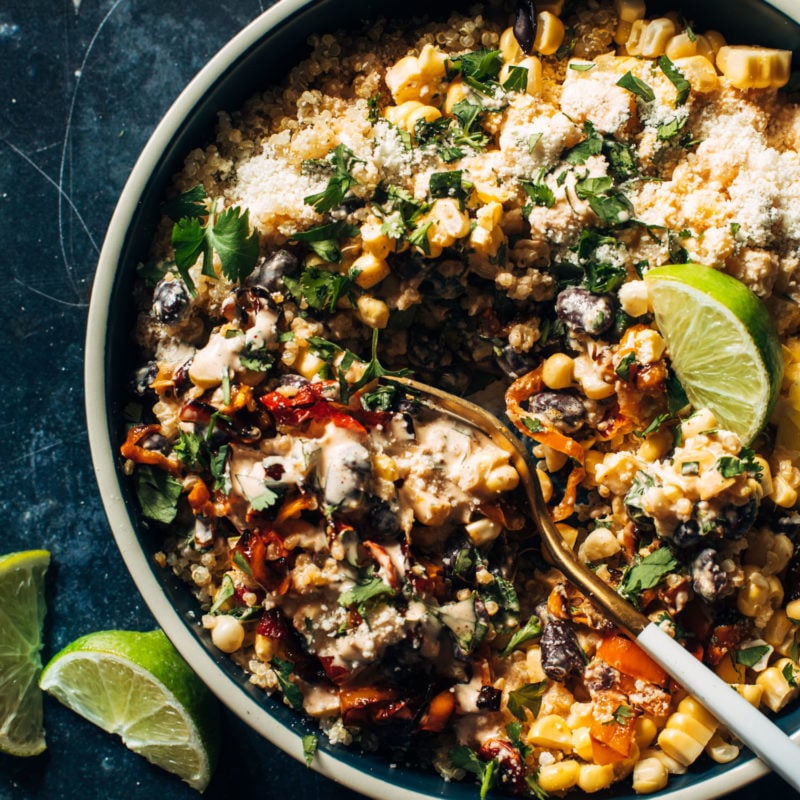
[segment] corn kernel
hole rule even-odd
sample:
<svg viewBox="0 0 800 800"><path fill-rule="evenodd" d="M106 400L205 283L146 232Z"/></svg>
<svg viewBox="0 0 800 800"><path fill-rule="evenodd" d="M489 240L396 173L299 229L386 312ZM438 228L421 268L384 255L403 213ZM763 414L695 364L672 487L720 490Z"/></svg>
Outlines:
<svg viewBox="0 0 800 800"><path fill-rule="evenodd" d="M593 793L606 788L611 785L615 778L613 765L581 764L578 781L578 785L585 793Z"/></svg>
<svg viewBox="0 0 800 800"><path fill-rule="evenodd" d="M800 688L791 686L783 672L789 664L794 672L795 666L789 658L781 658L774 665L761 672L756 679L756 684L763 689L762 701L771 711L778 712L800 693Z"/></svg>
<svg viewBox="0 0 800 800"><path fill-rule="evenodd" d="M542 790L549 793L564 791L574 786L578 781L580 773L580 764L573 759L567 759L552 764L540 766L537 776L537 781Z"/></svg>
<svg viewBox="0 0 800 800"><path fill-rule="evenodd" d="M397 464L393 458L383 453L378 453L374 455L372 460L375 473L379 478L392 482L398 480L400 476Z"/></svg>
<svg viewBox="0 0 800 800"><path fill-rule="evenodd" d="M568 752L573 749L572 734L564 719L556 714L549 714L538 718L533 722L527 735L527 743L536 746L561 750Z"/></svg>
<svg viewBox="0 0 800 800"><path fill-rule="evenodd" d="M388 324L390 314L388 306L383 300L367 295L361 295L356 302L356 312L359 319L367 326L374 329L384 329Z"/></svg>
<svg viewBox="0 0 800 800"><path fill-rule="evenodd" d="M552 55L556 52L563 42L565 34L565 27L563 22L556 16L550 12L543 11L537 14L537 20L536 33L533 48L538 52L544 55Z"/></svg>
<svg viewBox="0 0 800 800"><path fill-rule="evenodd" d="M726 41L724 37L720 32L713 30L707 30L703 35L705 39L708 43L715 57L721 48L726 45Z"/></svg>
<svg viewBox="0 0 800 800"><path fill-rule="evenodd" d="M366 252L357 258L351 266L350 273L354 278L356 284L365 290L373 287L379 283L390 274L390 268L385 258L381 258L370 252Z"/></svg>
<svg viewBox="0 0 800 800"><path fill-rule="evenodd" d="M708 756L717 763L730 763L738 757L740 750L738 746L726 741L717 733L710 741L705 750Z"/></svg>
<svg viewBox="0 0 800 800"><path fill-rule="evenodd" d="M460 78L452 82L448 87L445 99L444 108L445 113L451 114L455 105L465 99L469 96L469 89Z"/></svg>
<svg viewBox="0 0 800 800"><path fill-rule="evenodd" d="M684 766L689 766L699 757L705 746L685 732L676 728L664 728L658 736L658 746L668 755Z"/></svg>
<svg viewBox="0 0 800 800"><path fill-rule="evenodd" d="M630 37L632 29L632 23L620 19L614 34L614 42L621 47L626 45Z"/></svg>
<svg viewBox="0 0 800 800"><path fill-rule="evenodd" d="M676 34L677 30L673 21L667 17L662 17L647 21L640 19L633 22L630 36L626 44L627 51L631 55L642 56L646 58L655 58L665 54L668 41Z"/></svg>
<svg viewBox="0 0 800 800"><path fill-rule="evenodd" d="M391 238L381 231L381 222L375 219L371 219L361 226L360 232L363 251L371 254L380 259L385 259L388 255L393 250L394 244Z"/></svg>
<svg viewBox="0 0 800 800"><path fill-rule="evenodd" d="M466 525L465 529L471 541L477 548L493 541L499 536L502 531L502 525L494 521L487 518L482 518L471 522Z"/></svg>
<svg viewBox="0 0 800 800"><path fill-rule="evenodd" d="M576 755L585 761L592 761L593 757L593 750L589 727L580 727L572 730L572 750Z"/></svg>
<svg viewBox="0 0 800 800"><path fill-rule="evenodd" d="M688 57L696 55L697 50L696 37L693 39L686 32L676 34L667 41L665 54L672 60Z"/></svg>
<svg viewBox="0 0 800 800"><path fill-rule="evenodd" d="M741 89L781 88L789 81L791 65L791 51L751 46L726 46L720 48L717 54L716 65L734 87Z"/></svg>
<svg viewBox="0 0 800 800"><path fill-rule="evenodd" d="M633 772L632 787L635 792L644 794L658 791L666 787L669 775L667 768L658 758L651 756L639 760L634 766Z"/></svg>
<svg viewBox="0 0 800 800"><path fill-rule="evenodd" d="M493 468L485 480L485 488L491 493L501 493L515 489L519 483L519 474L513 466L509 465L503 465Z"/></svg>
<svg viewBox="0 0 800 800"><path fill-rule="evenodd" d="M571 357L563 353L556 353L546 359L542 367L542 379L545 385L551 389L565 389L572 385L573 375L573 361Z"/></svg>
<svg viewBox="0 0 800 800"><path fill-rule="evenodd" d="M508 27L502 32L499 42L499 49L502 57L505 64L517 64L525 56L514 33L513 27Z"/></svg>
<svg viewBox="0 0 800 800"><path fill-rule="evenodd" d="M644 0L614 0L614 5L615 11L619 19L627 23L631 23L644 18L646 9Z"/></svg>
<svg viewBox="0 0 800 800"><path fill-rule="evenodd" d="M635 727L635 740L641 751L650 746L657 736L658 728L654 720L647 716L641 716L636 720Z"/></svg>
<svg viewBox="0 0 800 800"><path fill-rule="evenodd" d="M763 694L763 688L757 684L736 683L738 684L732 684L736 691L746 699L749 703L755 707L759 707Z"/></svg>
<svg viewBox="0 0 800 800"><path fill-rule="evenodd" d="M579 533L578 529L565 523L560 522L555 524L564 542L573 550Z"/></svg>
<svg viewBox="0 0 800 800"><path fill-rule="evenodd" d="M228 653L232 653L240 649L244 640L244 628L239 620L229 615L220 615L214 618L215 622L211 630L211 638L214 646L223 652Z"/></svg>

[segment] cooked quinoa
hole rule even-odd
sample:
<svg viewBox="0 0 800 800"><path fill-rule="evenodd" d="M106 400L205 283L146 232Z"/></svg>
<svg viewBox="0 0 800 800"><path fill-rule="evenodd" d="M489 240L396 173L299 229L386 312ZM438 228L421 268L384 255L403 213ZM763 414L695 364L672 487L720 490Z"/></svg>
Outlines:
<svg viewBox="0 0 800 800"><path fill-rule="evenodd" d="M512 795L597 791L624 780L639 794L661 790L700 757L727 763L740 753L737 742L552 566L538 544L510 457L480 432L426 407L396 379L406 374L506 412L529 444L552 516L579 558L756 705L777 713L798 696L800 414L794 379L800 372L798 269L800 262L800 110L788 92L789 53L727 45L718 32L694 30L681 14L648 18L643 1L587 2L548 2L510 7L495 1L442 21L378 22L363 31L311 37L311 56L237 111L220 113L215 142L189 154L164 204L164 218L136 289L140 310L135 335L141 362L131 384L143 414L121 448L146 518L164 530L164 546L153 558L192 586L213 644L233 658L256 684L317 721L330 742L380 750L395 763L428 764L449 781L471 773ZM754 442L743 442L706 408L690 408L681 392L642 277L650 268L675 262L704 264L734 275L765 302L781 336L786 370L772 421Z"/></svg>

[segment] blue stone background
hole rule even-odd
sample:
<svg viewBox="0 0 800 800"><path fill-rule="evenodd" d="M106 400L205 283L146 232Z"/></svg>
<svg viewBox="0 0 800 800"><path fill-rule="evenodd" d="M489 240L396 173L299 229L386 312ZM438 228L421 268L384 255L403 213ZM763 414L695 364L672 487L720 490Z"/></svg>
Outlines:
<svg viewBox="0 0 800 800"><path fill-rule="evenodd" d="M85 632L114 628L147 630L156 626L122 564L102 509L90 461L84 417L82 383L83 338L91 285L99 249L117 197L139 152L161 116L188 81L230 37L273 3L263 0L0 0L0 378L4 403L0 421L0 552L43 547L51 550L44 660ZM129 751L119 742L46 696L45 711L48 750L31 760L0 755L0 800L133 800L157 797L193 800L198 793ZM361 795L337 785L286 756L226 710L222 719L223 756L205 796L210 799L355 800ZM770 776L731 796L735 800L788 797L788 788Z"/></svg>

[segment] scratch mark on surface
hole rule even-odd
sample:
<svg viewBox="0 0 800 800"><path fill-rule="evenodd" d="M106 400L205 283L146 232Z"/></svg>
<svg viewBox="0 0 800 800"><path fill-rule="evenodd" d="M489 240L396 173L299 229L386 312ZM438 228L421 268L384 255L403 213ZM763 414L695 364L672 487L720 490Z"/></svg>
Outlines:
<svg viewBox="0 0 800 800"><path fill-rule="evenodd" d="M70 302L49 294L25 283L15 276L13 280L15 283L23 287L24 289L51 301L71 308L85 308L89 306L85 301L77 302Z"/></svg>
<svg viewBox="0 0 800 800"><path fill-rule="evenodd" d="M79 67L75 72L76 78L67 115L64 137L61 150L61 156L58 179L58 217L59 243L63 262L68 276L76 296L80 296L78 284L74 274L74 268L67 253L63 199L67 196L64 190L65 182L65 172L71 144L73 120L82 76L89 57L100 34L108 21L124 0L115 0L100 22L87 46ZM100 251L94 240L90 235L90 240L96 253ZM81 1L77 0L76 13Z"/></svg>
<svg viewBox="0 0 800 800"><path fill-rule="evenodd" d="M0 139L0 141L25 161L40 175L55 188L67 203L89 239L95 251L99 253L99 249L87 225L79 211L70 197L64 192L63 187L52 178L22 150L6 139Z"/></svg>
<svg viewBox="0 0 800 800"><path fill-rule="evenodd" d="M76 441L80 439L84 436L84 432L80 431L71 436L62 438L58 437L54 440L40 446L33 446L15 458L9 459L5 463L9 465L27 460L31 460L31 466L35 467L34 461L36 456L62 446ZM41 438L34 433L33 439Z"/></svg>

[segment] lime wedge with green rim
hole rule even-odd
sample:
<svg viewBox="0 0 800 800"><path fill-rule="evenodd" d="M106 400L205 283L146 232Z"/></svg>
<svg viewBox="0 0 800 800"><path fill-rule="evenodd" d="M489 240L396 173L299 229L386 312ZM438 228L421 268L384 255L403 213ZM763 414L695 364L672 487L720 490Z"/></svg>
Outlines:
<svg viewBox="0 0 800 800"><path fill-rule="evenodd" d="M0 751L19 756L31 756L42 752L46 748L42 720L42 695L38 685L41 663L42 629L45 615L44 578L50 559L50 553L44 550L31 550L0 556Z"/></svg>
<svg viewBox="0 0 800 800"><path fill-rule="evenodd" d="M129 748L159 766L178 775L201 793L208 785L218 752L219 734L217 701L175 649L162 631L140 632L113 630L89 634L78 639L59 652L47 665L41 675L40 686L71 709L108 732L118 734Z"/></svg>
<svg viewBox="0 0 800 800"><path fill-rule="evenodd" d="M672 366L694 408L709 408L714 414L720 426L738 434L744 445L750 444L767 422L779 392L783 371L783 362L779 338L773 321L763 302L748 288L736 278L709 267L691 263L654 268L645 274L657 326L665 340Z"/></svg>

